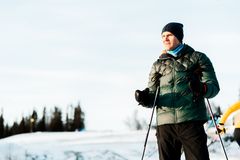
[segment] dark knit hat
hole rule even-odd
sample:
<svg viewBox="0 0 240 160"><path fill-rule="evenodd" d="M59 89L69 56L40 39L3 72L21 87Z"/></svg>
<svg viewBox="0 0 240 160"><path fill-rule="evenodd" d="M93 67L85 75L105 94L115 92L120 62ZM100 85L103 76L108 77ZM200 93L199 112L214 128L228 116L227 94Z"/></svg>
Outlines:
<svg viewBox="0 0 240 160"><path fill-rule="evenodd" d="M170 22L172 23L168 23L167 26L166 24L162 30L162 33L166 31L171 32L182 44L183 36L184 36L183 33L183 24L175 22Z"/></svg>

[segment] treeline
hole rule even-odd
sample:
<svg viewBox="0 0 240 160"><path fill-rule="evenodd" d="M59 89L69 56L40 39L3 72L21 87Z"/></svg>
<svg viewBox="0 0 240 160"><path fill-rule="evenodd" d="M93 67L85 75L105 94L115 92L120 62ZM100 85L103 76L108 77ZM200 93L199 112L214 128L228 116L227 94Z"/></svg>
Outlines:
<svg viewBox="0 0 240 160"><path fill-rule="evenodd" d="M43 108L42 115L43 116L39 117L37 112L34 109L31 115L24 117L23 116L20 122L15 121L11 126L10 126L4 122L4 117L3 112L0 116L0 138L4 138L10 136L23 133L35 132L39 131L44 132L51 132L72 131L80 131L84 129L85 125L84 121L85 115L80 106L80 104L78 104L78 105L74 107L74 106L69 107L70 111L68 109L64 120L63 118L61 109L58 107L54 107L54 109L50 111L50 114L47 114L47 112L46 107Z"/></svg>

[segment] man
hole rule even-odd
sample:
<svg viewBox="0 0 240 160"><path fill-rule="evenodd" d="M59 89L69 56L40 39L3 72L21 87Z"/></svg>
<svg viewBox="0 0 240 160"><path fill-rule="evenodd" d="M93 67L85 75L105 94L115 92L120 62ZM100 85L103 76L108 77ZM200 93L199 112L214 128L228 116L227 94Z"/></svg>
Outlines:
<svg viewBox="0 0 240 160"><path fill-rule="evenodd" d="M227 110L222 116L217 127L219 133L225 133L226 131L224 127L224 125L227 119L233 112L238 111L240 110L240 101L238 101L235 103L227 109ZM234 123L235 127L233 135L234 139L238 144L240 147L240 117L238 114L238 118L236 115L236 119Z"/></svg>
<svg viewBox="0 0 240 160"><path fill-rule="evenodd" d="M207 145L207 136L202 125L208 120L207 110L205 105L204 98L211 98L217 95L220 89L212 64L208 57L203 53L196 51L188 45L182 43L183 37L183 24L173 22L168 24L161 30L162 42L165 49L164 53L161 54L158 60L153 63L149 77L148 88L142 91L136 89L135 96L136 100L143 106L148 107L152 107L156 91L159 85L159 91L156 102L157 112L157 137L159 153L159 158L162 160L180 160L181 154L181 148L183 148L185 154L186 160L209 160L209 155Z"/></svg>

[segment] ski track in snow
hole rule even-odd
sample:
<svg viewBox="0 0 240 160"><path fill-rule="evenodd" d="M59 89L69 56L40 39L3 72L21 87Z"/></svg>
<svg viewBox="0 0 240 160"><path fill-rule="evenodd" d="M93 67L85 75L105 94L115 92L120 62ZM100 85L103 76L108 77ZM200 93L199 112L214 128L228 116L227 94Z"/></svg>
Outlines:
<svg viewBox="0 0 240 160"><path fill-rule="evenodd" d="M57 133L47 132L41 133L41 132L17 135L0 140L0 160L9 160L7 159L16 160L140 160L141 158L146 132L146 131L107 132L95 132L86 131L82 132L61 132ZM151 131L149 137L144 160L157 160L158 156L155 132ZM209 151L211 160L222 160L226 159L223 152L220 142L216 139L215 143L210 144L213 138L209 138ZM236 142L232 142L223 137L225 147L229 160L239 160L240 150ZM183 153L182 160L185 160Z"/></svg>

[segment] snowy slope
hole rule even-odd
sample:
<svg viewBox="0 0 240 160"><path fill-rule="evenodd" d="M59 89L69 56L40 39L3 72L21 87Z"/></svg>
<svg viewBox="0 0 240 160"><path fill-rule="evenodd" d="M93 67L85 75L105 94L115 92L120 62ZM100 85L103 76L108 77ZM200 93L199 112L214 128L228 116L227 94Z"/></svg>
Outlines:
<svg viewBox="0 0 240 160"><path fill-rule="evenodd" d="M15 160L140 160L146 135L146 131L137 131L115 132L105 131L107 132L95 132L85 131L83 132L71 132L49 133L43 133L39 132L30 134L23 134L14 136L0 140L0 160L6 160L10 159ZM157 160L158 156L155 135L154 131L150 131L149 140L147 146L145 160ZM212 160L221 160L225 159L222 150L221 146L218 141L209 146L210 155ZM236 143L224 142L230 160L239 160L240 150Z"/></svg>

